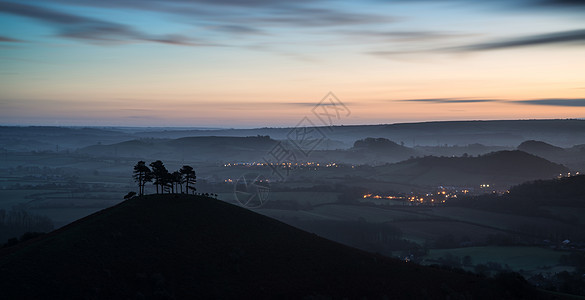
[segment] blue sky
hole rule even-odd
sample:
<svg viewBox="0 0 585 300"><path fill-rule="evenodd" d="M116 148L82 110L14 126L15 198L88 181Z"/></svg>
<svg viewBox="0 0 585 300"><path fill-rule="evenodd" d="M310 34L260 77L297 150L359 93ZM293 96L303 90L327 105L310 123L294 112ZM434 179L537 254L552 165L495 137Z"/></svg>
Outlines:
<svg viewBox="0 0 585 300"><path fill-rule="evenodd" d="M581 1L555 1L541 0L477 2L448 0L438 1L244 1L126 0L85 1L58 0L54 1L0 1L0 124L30 125L222 126L226 127L291 126L311 110L304 104L317 102L331 90L353 111L344 124L369 124L436 120L542 118L583 118L585 111L585 54L585 4Z"/></svg>

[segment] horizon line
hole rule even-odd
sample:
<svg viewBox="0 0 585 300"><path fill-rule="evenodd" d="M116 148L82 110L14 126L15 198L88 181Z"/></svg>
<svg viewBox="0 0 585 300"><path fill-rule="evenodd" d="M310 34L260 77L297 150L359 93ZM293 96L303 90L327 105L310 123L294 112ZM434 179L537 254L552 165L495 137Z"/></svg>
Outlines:
<svg viewBox="0 0 585 300"><path fill-rule="evenodd" d="M122 125L60 125L38 124L0 124L0 127L19 127L23 128L30 127L46 127L69 128L107 128L130 129L159 129L170 128L176 130L200 130L204 131L227 130L247 130L270 129L288 129L298 127L296 126L282 126L244 127L228 127L206 126L144 126L136 125L132 126ZM435 120L419 121L403 122L370 124L339 124L328 126L323 125L317 126L303 126L307 127L323 128L336 127L367 126L383 126L407 124L441 123L468 122L489 122L522 121L585 121L585 117L583 118L546 118L540 119L536 118L520 119L480 119L458 120Z"/></svg>

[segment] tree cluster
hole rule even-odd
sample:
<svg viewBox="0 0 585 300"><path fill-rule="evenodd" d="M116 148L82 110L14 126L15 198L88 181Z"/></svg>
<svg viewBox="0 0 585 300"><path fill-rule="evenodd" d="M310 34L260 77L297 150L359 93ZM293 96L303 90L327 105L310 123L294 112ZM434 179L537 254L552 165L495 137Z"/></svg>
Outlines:
<svg viewBox="0 0 585 300"><path fill-rule="evenodd" d="M54 229L54 225L51 219L45 216L42 216L29 213L24 210L8 210L0 209L0 244L8 239L22 235L27 232L49 232Z"/></svg>
<svg viewBox="0 0 585 300"><path fill-rule="evenodd" d="M147 165L144 161L139 161L134 167L133 178L138 184L139 195L144 195L144 189L147 182L151 182L155 185L157 194L162 193L194 193L196 190L195 186L196 180L196 174L193 167L186 165L177 171L169 172L164 165L162 161L158 160Z"/></svg>

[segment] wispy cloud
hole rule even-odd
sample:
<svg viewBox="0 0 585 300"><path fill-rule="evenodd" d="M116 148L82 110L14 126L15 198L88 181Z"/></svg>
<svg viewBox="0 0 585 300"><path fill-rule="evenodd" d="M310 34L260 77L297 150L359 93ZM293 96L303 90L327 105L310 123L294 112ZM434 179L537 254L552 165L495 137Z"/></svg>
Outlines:
<svg viewBox="0 0 585 300"><path fill-rule="evenodd" d="M296 6L298 7L284 7L276 11L268 17L257 18L256 21L270 23L292 25L302 27L328 27L341 26L385 23L392 23L397 20L395 17L386 15L378 14L352 12L322 8L310 8Z"/></svg>
<svg viewBox="0 0 585 300"><path fill-rule="evenodd" d="M43 7L9 2L0 2L0 13L4 13L31 18L53 27L58 31L57 35L68 38L96 41L99 42L113 42L142 41L169 44L194 46L203 44L197 43L192 39L178 35L154 35L145 33L127 25L61 12Z"/></svg>
<svg viewBox="0 0 585 300"><path fill-rule="evenodd" d="M236 34L265 34L265 32L264 31L254 27L250 26L234 24L221 24L217 25L214 25L206 27L211 30L219 31L224 32Z"/></svg>
<svg viewBox="0 0 585 300"><path fill-rule="evenodd" d="M468 98L423 98L421 99L408 99L392 100L390 101L407 102L417 102L439 104L466 103L474 103L497 102L509 104L534 105L554 106L573 107L585 107L585 99L579 98L561 98L555 99L551 98L541 99L514 100L504 99L490 99Z"/></svg>
<svg viewBox="0 0 585 300"><path fill-rule="evenodd" d="M418 102L439 103L472 103L493 102L499 102L503 100L493 99L472 99L450 98L424 98L422 99L413 99L395 100L393 101L412 102Z"/></svg>
<svg viewBox="0 0 585 300"><path fill-rule="evenodd" d="M222 40L221 35L237 36L242 37L255 35L267 39L273 38L277 40L282 37L281 29L297 31L301 28L315 28L322 34L335 35L334 28L345 28L396 23L397 18L386 13L376 13L350 10L332 5L328 2L323 0L286 1L282 0L254 0L250 1L222 0L217 1L205 0L186 1L182 0L151 0L147 1L137 0L112 0L90 1L56 0L49 3L33 0L27 4L0 0L0 13L16 15L30 18L56 29L56 35L60 37L98 43L150 42L176 45L199 46L222 46L208 40ZM85 7L95 7L106 10L131 12L148 11L172 19L174 23L193 28L192 32L202 33L198 38L175 34L155 35L140 27L108 21L95 15L87 15L72 14L70 9L64 10L68 6L74 8ZM224 43L230 44L234 40L223 39ZM405 31L400 38L407 38ZM259 43L252 38L250 42Z"/></svg>
<svg viewBox="0 0 585 300"><path fill-rule="evenodd" d="M549 45L557 44L578 43L582 44L585 43L585 29L581 29L575 30L543 34L534 35L512 39L506 39L474 44L451 48L446 50L467 52L468 51L481 51L514 48L530 46Z"/></svg>
<svg viewBox="0 0 585 300"><path fill-rule="evenodd" d="M529 105L541 105L552 106L575 107L585 107L585 99L534 99L530 100L511 101L511 103Z"/></svg>
<svg viewBox="0 0 585 300"><path fill-rule="evenodd" d="M553 7L566 9L585 8L585 2L580 0L533 0L531 1L524 1L520 2L523 3L528 4L534 6L538 6L548 8Z"/></svg>
<svg viewBox="0 0 585 300"><path fill-rule="evenodd" d="M572 30L550 33L532 35L514 38L500 39L479 43L469 44L465 45L439 48L429 48L421 47L402 50L386 50L368 51L364 53L385 58L391 58L395 59L401 56L415 55L441 54L485 51L510 49L526 47L553 45L565 45L569 44L578 45L585 45L585 29ZM437 38L441 37L438 34Z"/></svg>
<svg viewBox="0 0 585 300"><path fill-rule="evenodd" d="M11 42L9 43L16 42L23 42L20 40L11 38L2 36L0 36L0 42Z"/></svg>
<svg viewBox="0 0 585 300"><path fill-rule="evenodd" d="M464 33L440 31L434 31L430 30L426 31L418 30L420 31L390 31L368 30L354 30L350 31L340 31L339 33L355 38L362 39L374 39L383 42L393 41L394 42L415 42L419 41L423 42L430 41L445 40L470 37L474 35L468 33Z"/></svg>
<svg viewBox="0 0 585 300"><path fill-rule="evenodd" d="M319 106L330 106L334 107L337 106L341 106L337 103L325 101L321 103L317 102L275 102L271 104L274 105L295 106L302 107L314 107L318 105ZM343 104L346 105L356 105L356 103L352 103L344 101Z"/></svg>
<svg viewBox="0 0 585 300"><path fill-rule="evenodd" d="M252 25L273 24L291 25L305 27L340 26L362 24L369 24L394 21L397 19L384 13L379 14L359 12L338 8L325 0L302 0L298 1L278 0L253 0L249 1L233 0L195 0L191 1L179 0L103 0L99 1L55 0L55 2L76 6L86 6L116 9L145 10L158 13L165 13L175 16L181 16L190 19L196 18L207 22L211 21L217 23L210 27L220 30L227 30L251 32L258 30Z"/></svg>

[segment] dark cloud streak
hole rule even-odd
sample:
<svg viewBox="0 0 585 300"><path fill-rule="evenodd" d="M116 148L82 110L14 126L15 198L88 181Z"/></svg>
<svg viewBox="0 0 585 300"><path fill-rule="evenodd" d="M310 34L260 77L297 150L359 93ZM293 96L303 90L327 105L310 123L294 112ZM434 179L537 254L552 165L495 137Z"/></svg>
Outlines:
<svg viewBox="0 0 585 300"><path fill-rule="evenodd" d="M116 42L139 41L178 45L186 45L190 46L203 45L202 43L196 43L190 39L177 35L151 35L138 31L130 26L96 19L64 13L42 7L8 2L0 2L0 12L31 18L54 27L58 32L58 36L75 39L79 39L100 42Z"/></svg>
<svg viewBox="0 0 585 300"><path fill-rule="evenodd" d="M530 105L557 106L568 107L585 107L585 99L577 98L561 98L555 99L551 98L541 99L517 100L495 99L481 99L449 98L424 98L420 99L415 99L393 100L390 101L407 102L418 102L438 104L467 103L473 103L496 102L511 104Z"/></svg>
<svg viewBox="0 0 585 300"><path fill-rule="evenodd" d="M568 99L538 99L526 100L514 101L510 101L510 103L529 105L539 105L552 106L575 107L585 107L585 99Z"/></svg>
<svg viewBox="0 0 585 300"><path fill-rule="evenodd" d="M0 37L0 42L7 42L11 43L16 42L22 42L22 40L15 39L7 37L1 36Z"/></svg>
<svg viewBox="0 0 585 300"><path fill-rule="evenodd" d="M394 100L392 101L411 102L418 102L439 103L471 103L492 102L498 102L502 100L492 99L471 99L449 98L423 98L421 99L412 99L398 100Z"/></svg>
<svg viewBox="0 0 585 300"><path fill-rule="evenodd" d="M459 52L480 51L484 51L493 50L514 48L530 46L561 44L572 43L585 43L585 29L581 29L575 30L543 34L535 35L509 40L502 40L483 43L475 44L447 49L448 50Z"/></svg>
<svg viewBox="0 0 585 300"><path fill-rule="evenodd" d="M341 31L340 33L356 38L365 37L369 37L382 40L383 41L403 41L407 42L418 41L429 41L449 39L468 37L473 34L461 33L434 31L431 30L427 31L383 31L361 30L356 31Z"/></svg>

